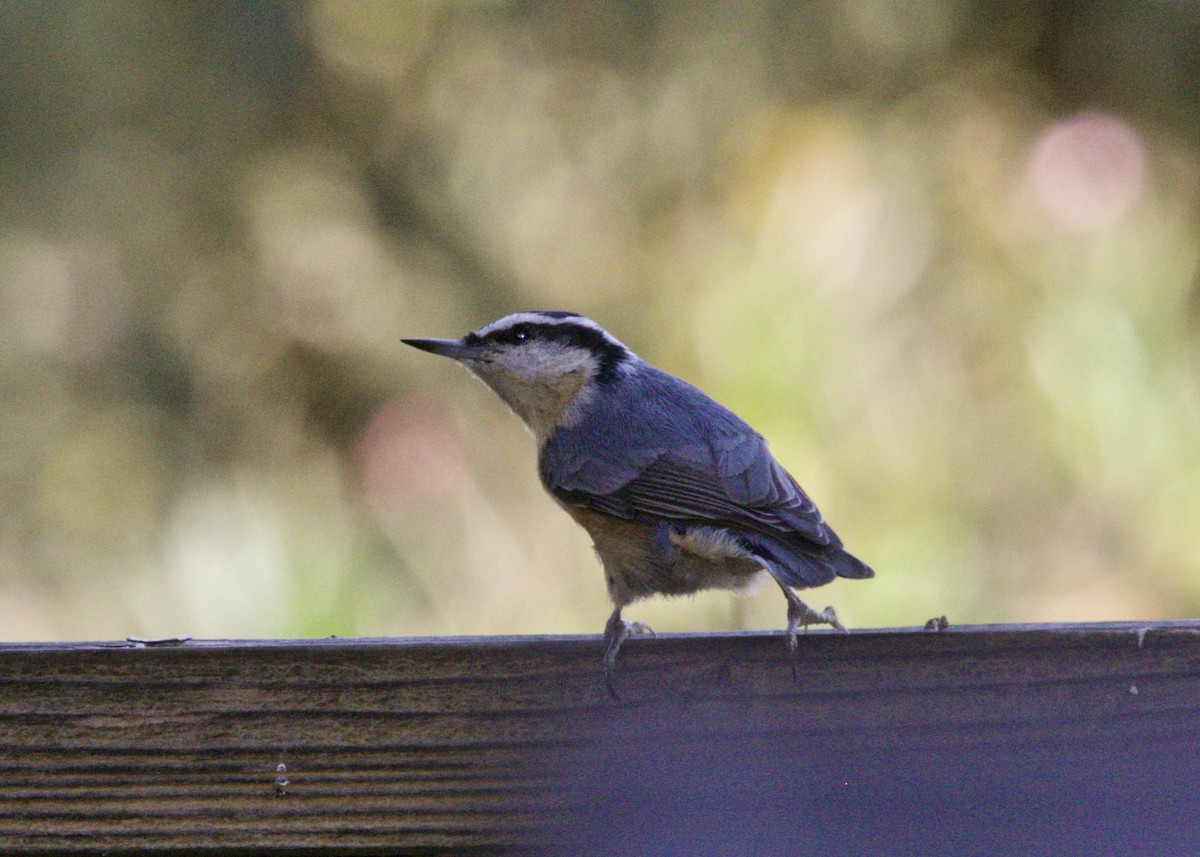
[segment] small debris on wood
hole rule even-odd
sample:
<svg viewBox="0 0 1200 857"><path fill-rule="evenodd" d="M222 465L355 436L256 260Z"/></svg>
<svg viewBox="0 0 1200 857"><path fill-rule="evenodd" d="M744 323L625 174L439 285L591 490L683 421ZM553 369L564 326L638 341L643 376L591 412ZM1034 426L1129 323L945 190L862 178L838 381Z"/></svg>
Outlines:
<svg viewBox="0 0 1200 857"><path fill-rule="evenodd" d="M132 636L127 636L125 641L136 647L148 647L177 646L185 644L193 639L190 635L148 639Z"/></svg>
<svg viewBox="0 0 1200 857"><path fill-rule="evenodd" d="M949 624L947 616L943 615L929 619L924 626L924 630L928 632L941 632L949 629Z"/></svg>

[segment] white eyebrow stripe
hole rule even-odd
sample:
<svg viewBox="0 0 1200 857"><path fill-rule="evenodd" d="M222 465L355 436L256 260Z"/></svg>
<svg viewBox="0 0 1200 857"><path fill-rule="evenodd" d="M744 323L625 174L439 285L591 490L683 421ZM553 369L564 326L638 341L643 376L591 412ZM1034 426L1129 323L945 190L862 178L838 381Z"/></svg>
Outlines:
<svg viewBox="0 0 1200 857"><path fill-rule="evenodd" d="M524 311L514 313L496 320L475 331L476 335L482 338L497 331L507 329L519 324L570 325L592 329L601 333L608 340L616 344L621 344L599 325L590 319L579 315L560 317L549 316L537 311Z"/></svg>

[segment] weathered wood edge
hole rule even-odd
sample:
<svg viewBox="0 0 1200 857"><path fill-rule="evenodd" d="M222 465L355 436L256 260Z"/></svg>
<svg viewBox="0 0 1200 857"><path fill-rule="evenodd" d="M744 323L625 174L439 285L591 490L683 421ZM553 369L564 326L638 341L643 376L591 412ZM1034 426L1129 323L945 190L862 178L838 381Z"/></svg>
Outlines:
<svg viewBox="0 0 1200 857"><path fill-rule="evenodd" d="M838 845L871 851L870 836L914 812L935 813L939 837L963 851L980 831L952 827L1001 795L1051 782L1036 794L1068 819L1081 794L1105 784L1075 827L1059 823L1063 836L1102 832L1111 855L1126 828L1103 814L1153 790L1163 791L1180 817L1200 816L1190 769L1200 749L1200 620L952 627L939 632L910 628L810 632L801 642L798 677L792 681L780 633L667 634L628 642L618 676L622 699L611 699L599 677L599 636L198 640L156 646L132 641L0 644L0 853L209 854L415 854L580 853L578 841L604 838L605 854L648 853L621 849L661 822L620 801L658 779L686 792L657 793L655 805L700 807L712 796L686 790L738 770L739 791L762 796L755 806L721 805L707 815L664 816L668 835L725 831L761 821L762 807L790 807L769 829L813 837L838 830ZM1177 825L1155 827L1138 818L1138 845L1159 853L1184 853L1193 843ZM891 832L894 854L916 846L929 830ZM613 790L606 778L640 771L636 785ZM1019 842L1021 827L997 831L1006 819L995 816L991 833ZM821 796L849 815L821 819ZM791 795L797 774L807 782L799 812ZM884 801L887 813L861 814Z"/></svg>
<svg viewBox="0 0 1200 857"><path fill-rule="evenodd" d="M123 640L29 641L0 641L0 651L87 650L160 648L210 648L217 647L264 648L386 646L403 647L472 647L487 646L516 647L532 645L579 644L598 644L602 640L598 634L548 634L544 635L478 635L354 637L334 636L311 638L193 638L189 636L146 640L127 638ZM996 640L1013 635L1039 637L1095 635L1108 636L1159 634L1200 634L1200 619L1172 619L1083 622L1073 623L1002 623L949 625L945 630L935 631L919 626L905 626L851 629L848 634L860 636L919 636L942 635ZM778 639L782 631L717 631L713 632L661 632L648 639L663 640L719 641L729 639ZM825 628L811 628L802 636L844 636Z"/></svg>

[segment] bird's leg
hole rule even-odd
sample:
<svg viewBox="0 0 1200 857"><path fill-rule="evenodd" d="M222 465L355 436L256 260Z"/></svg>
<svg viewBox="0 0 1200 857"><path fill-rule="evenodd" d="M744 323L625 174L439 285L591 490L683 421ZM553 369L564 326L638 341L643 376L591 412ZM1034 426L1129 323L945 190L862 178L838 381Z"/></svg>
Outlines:
<svg viewBox="0 0 1200 857"><path fill-rule="evenodd" d="M840 623L832 606L828 606L819 612L810 607L797 596L789 587L781 583L779 584L788 602L787 615L788 619L787 634L793 681L798 680L797 665L796 661L798 649L797 628L802 627L806 628L811 624L826 624L846 634L848 630Z"/></svg>
<svg viewBox="0 0 1200 857"><path fill-rule="evenodd" d="M652 629L646 624L639 622L629 622L621 618L622 606L617 606L606 622L604 634L606 645L603 660L606 683L611 696L615 699L619 699L613 684L613 674L615 670L617 654L624 640L631 635L653 634Z"/></svg>

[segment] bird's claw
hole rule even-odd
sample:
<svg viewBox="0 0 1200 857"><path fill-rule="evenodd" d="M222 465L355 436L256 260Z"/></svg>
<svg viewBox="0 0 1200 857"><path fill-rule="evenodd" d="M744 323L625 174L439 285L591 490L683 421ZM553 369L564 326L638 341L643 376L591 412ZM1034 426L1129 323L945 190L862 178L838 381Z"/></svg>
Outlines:
<svg viewBox="0 0 1200 857"><path fill-rule="evenodd" d="M798 681L798 628L807 629L810 624L825 624L842 633L848 633L848 631L838 618L833 607L828 605L823 611L817 611L807 605L790 591L785 589L785 593L788 597L788 621L787 632L790 661L793 681Z"/></svg>
<svg viewBox="0 0 1200 857"><path fill-rule="evenodd" d="M805 604L797 598L793 601L789 601L788 620L788 629L794 640L795 633L798 627L806 628L814 624L825 624L843 633L848 633L848 631L838 618L833 607L829 605L821 611L817 611Z"/></svg>
<svg viewBox="0 0 1200 857"><path fill-rule="evenodd" d="M613 675L615 671L617 655L624 640L630 636L655 636L653 629L647 624L640 622L631 622L621 619L618 613L614 613L607 623L604 635L607 641L603 662L606 685L610 695L615 701L620 699L613 681Z"/></svg>
<svg viewBox="0 0 1200 857"><path fill-rule="evenodd" d="M654 631L647 624L640 622L630 622L617 618L616 621L611 621L606 629L605 634L607 641L604 657L605 670L611 671L615 666L617 655L624 640L630 636L654 636Z"/></svg>
<svg viewBox="0 0 1200 857"><path fill-rule="evenodd" d="M843 633L849 633L847 628L840 622L832 605L825 608L817 614L818 619L816 623L821 623L829 625L832 628Z"/></svg>

